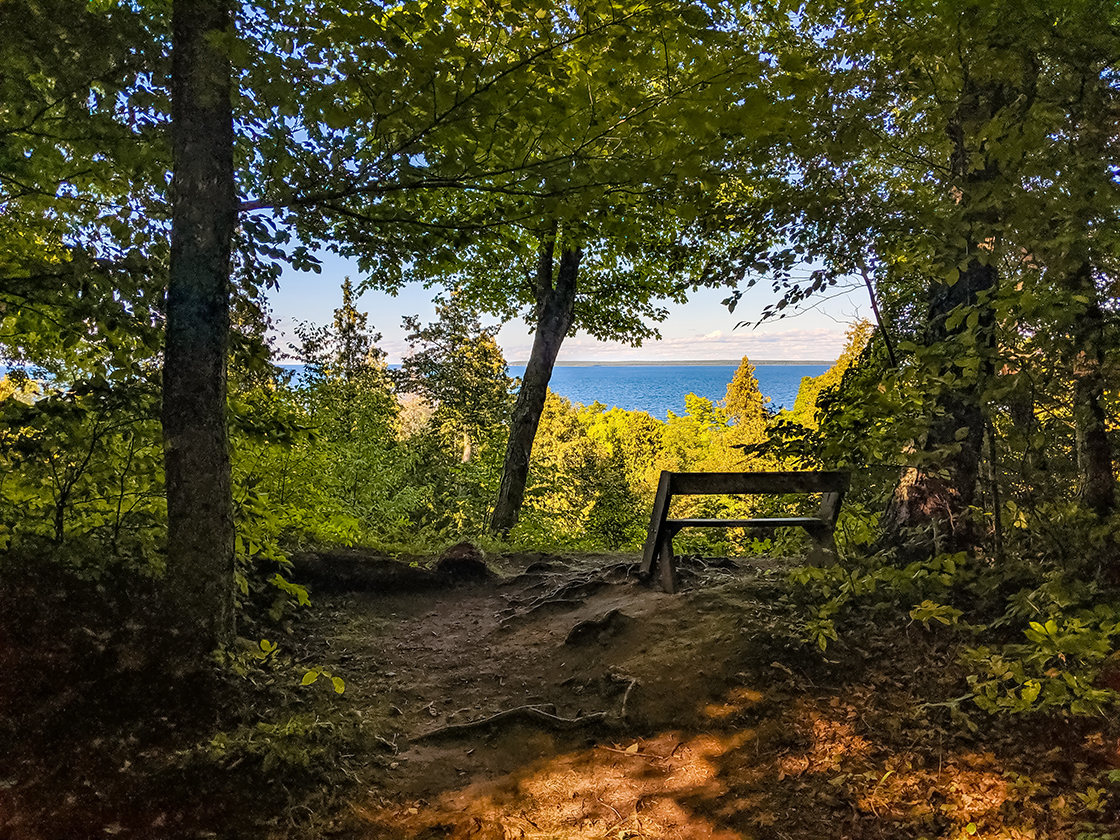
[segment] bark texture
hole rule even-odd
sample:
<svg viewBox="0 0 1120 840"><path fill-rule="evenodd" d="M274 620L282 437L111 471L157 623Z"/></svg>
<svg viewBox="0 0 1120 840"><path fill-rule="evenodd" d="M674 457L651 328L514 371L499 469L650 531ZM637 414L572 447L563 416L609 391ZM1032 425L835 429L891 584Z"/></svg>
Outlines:
<svg viewBox="0 0 1120 840"><path fill-rule="evenodd" d="M562 250L558 267L554 265L556 245L555 238L543 242L539 257L536 279L536 327L534 342L511 418L511 426L498 497L491 520L491 532L505 535L517 522L524 497L533 444L545 403L548 386L558 352L573 322L578 270L583 253L579 248Z"/></svg>
<svg viewBox="0 0 1120 840"><path fill-rule="evenodd" d="M1101 117L1116 109L1109 104L1112 98L1095 65L1091 61L1081 67L1081 96L1072 116L1077 128L1073 144L1073 158L1092 163L1081 171L1091 173L1073 189L1074 204L1068 216L1073 237L1064 258L1066 265L1066 291L1072 299L1085 301L1084 310L1073 321L1070 337L1072 341L1073 405L1078 473L1078 495L1080 502L1103 518L1115 510L1115 480L1112 448L1107 435L1107 419L1104 402L1105 379L1103 369L1107 344L1107 321L1095 279L1095 270L1102 256L1096 252L1094 229L1100 226L1099 207L1108 207L1108 198L1100 195L1101 186L1110 182L1114 156L1115 122Z"/></svg>
<svg viewBox="0 0 1120 840"><path fill-rule="evenodd" d="M180 662L203 662L206 652L232 639L234 630L234 527L232 509L230 457L226 423L226 369L229 339L230 253L236 217L230 63L214 36L232 29L231 5L225 0L175 0L173 5L172 114L171 130L173 153L171 264L168 292L162 411L169 527L165 586L168 623Z"/></svg>
<svg viewBox="0 0 1120 840"><path fill-rule="evenodd" d="M947 387L937 395L935 410L926 437L920 444L924 451L940 453L939 469L933 471L905 470L881 520L882 542L898 544L902 528L931 527L937 550L956 551L968 548L977 541L969 509L976 496L986 423L983 401L985 383L992 373L989 349L993 339L993 314L983 295L996 287L998 274L988 259L993 243L985 240L995 221L988 193L1000 170L993 162L972 166L965 125L986 124L1007 100L1010 92L1000 87L979 89L970 81L958 106L956 119L949 124L951 188L961 210L961 238L965 247L959 259L945 262L965 265L954 283L939 279L930 284L926 339L928 346L950 345L967 330L976 329L977 342L957 345L980 356L978 374L958 378L954 387ZM978 317L970 328L967 317L950 322L950 314L962 308ZM944 373L951 373L955 360L946 360Z"/></svg>
<svg viewBox="0 0 1120 840"><path fill-rule="evenodd" d="M1107 420L1103 402L1105 384L1103 372L1105 319L1087 265L1071 279L1071 293L1088 296L1090 301L1081 317L1076 320L1072 336L1074 344L1073 374L1074 382L1073 397L1078 475L1078 496L1081 502L1100 516L1107 516L1115 507L1115 480L1111 447L1107 434Z"/></svg>
<svg viewBox="0 0 1120 840"><path fill-rule="evenodd" d="M955 498L950 507L962 513L973 503L977 488L986 423L982 402L984 380L991 374L990 362L981 360L981 373L976 382L947 390L938 401L943 413L933 419L926 441L926 450L951 450L956 442L960 450L947 452L943 465L950 477L951 492ZM954 285L936 284L931 289L930 318L931 343L950 342L968 328L964 321L954 329L947 327L948 316L960 306L978 313L977 328L981 339L976 351L982 353L991 343L993 324L992 311L979 301L982 294L995 288L997 280L997 271L974 255L965 270ZM967 429L967 435L958 441L959 429Z"/></svg>
<svg viewBox="0 0 1120 840"><path fill-rule="evenodd" d="M932 420L923 445L925 452L943 452L938 471L905 470L882 518L881 525L884 542L898 544L903 528L931 527L936 550L957 551L967 548L976 541L969 510L976 498L986 423L982 402L982 385L985 375L983 371L977 383L945 390L937 400L938 413ZM991 335L991 312L978 303L978 296L995 286L997 276L994 268L974 257L955 284L936 284L931 288L929 342L934 343L949 341L964 329L963 325L951 330L947 326L947 315L960 306L976 310L981 315L977 322L982 335ZM963 438L958 438L961 429L966 430Z"/></svg>

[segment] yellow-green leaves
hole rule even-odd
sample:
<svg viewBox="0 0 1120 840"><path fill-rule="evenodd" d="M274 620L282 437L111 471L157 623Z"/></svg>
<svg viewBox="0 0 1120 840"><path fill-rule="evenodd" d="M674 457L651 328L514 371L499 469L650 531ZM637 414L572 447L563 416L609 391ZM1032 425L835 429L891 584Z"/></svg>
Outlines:
<svg viewBox="0 0 1120 840"><path fill-rule="evenodd" d="M342 694L345 689L345 683L343 679L332 675L329 671L318 667L307 670L301 681L301 686L306 686L314 684L320 676L326 677L330 680L333 690L338 694Z"/></svg>

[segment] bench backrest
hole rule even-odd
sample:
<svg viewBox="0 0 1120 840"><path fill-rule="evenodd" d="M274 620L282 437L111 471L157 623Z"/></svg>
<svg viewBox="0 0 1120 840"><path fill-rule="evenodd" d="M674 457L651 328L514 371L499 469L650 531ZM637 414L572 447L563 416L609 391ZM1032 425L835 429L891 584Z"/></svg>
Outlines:
<svg viewBox="0 0 1120 840"><path fill-rule="evenodd" d="M843 471L706 472L678 472L662 471L643 553L643 571L649 570L661 539L672 497L681 495L730 494L770 494L823 493L819 516L831 525L835 523L840 503L850 486L850 473Z"/></svg>
<svg viewBox="0 0 1120 840"><path fill-rule="evenodd" d="M679 473L664 471L662 475L662 483L668 475L668 494L672 496L710 494L773 494L812 493L846 493L850 483L850 474L843 471L731 472Z"/></svg>

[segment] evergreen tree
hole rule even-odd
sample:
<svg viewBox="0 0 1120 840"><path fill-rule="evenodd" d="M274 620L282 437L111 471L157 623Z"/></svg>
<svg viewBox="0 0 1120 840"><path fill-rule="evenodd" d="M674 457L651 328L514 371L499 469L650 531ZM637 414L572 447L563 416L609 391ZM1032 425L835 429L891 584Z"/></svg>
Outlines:
<svg viewBox="0 0 1120 840"><path fill-rule="evenodd" d="M348 381L360 375L383 359L384 354L375 347L376 341L380 340L380 334L370 334L367 328L368 314L357 310L353 300L353 286L351 280L347 275L342 286L343 299L341 307L334 311L334 360L339 374Z"/></svg>
<svg viewBox="0 0 1120 840"><path fill-rule="evenodd" d="M296 331L302 342L296 356L306 367L301 392L308 424L316 437L317 456L323 459L319 483L347 506L347 513L360 521L368 521L372 512L384 506L383 471L396 442L396 421L399 407L393 396L384 352L375 346L381 335L368 328L368 314L355 308L351 281L347 278L342 285L343 303L335 312L332 326L319 327L302 324Z"/></svg>
<svg viewBox="0 0 1120 840"><path fill-rule="evenodd" d="M391 385L384 352L375 345L382 337L368 328L368 313L360 312L354 305L352 284L348 276L342 285L342 305L335 310L331 327L301 324L296 331L301 343L296 349L298 360L305 365L305 379L308 398L307 409L319 434L337 442L356 436L391 437L397 407L391 393Z"/></svg>
<svg viewBox="0 0 1120 840"><path fill-rule="evenodd" d="M417 316L404 317L403 325L409 332L410 355L405 357L397 378L400 390L421 396L431 404L434 410L433 419L444 435L462 443L462 462L469 461L485 430L502 426L508 421L513 381L509 378L505 361L494 337L497 327L483 328L476 313L466 307L453 295L450 301L437 305L438 321L422 327Z"/></svg>
<svg viewBox="0 0 1120 840"><path fill-rule="evenodd" d="M728 386L723 406L731 425L730 433L736 444L758 443L765 439L766 424L769 414L767 407L770 398L762 396L754 367L745 355Z"/></svg>

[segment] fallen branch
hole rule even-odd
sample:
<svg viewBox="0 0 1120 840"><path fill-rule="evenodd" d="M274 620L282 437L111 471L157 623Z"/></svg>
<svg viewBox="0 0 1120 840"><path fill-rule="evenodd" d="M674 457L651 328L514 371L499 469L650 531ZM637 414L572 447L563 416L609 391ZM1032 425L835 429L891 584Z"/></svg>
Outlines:
<svg viewBox="0 0 1120 840"><path fill-rule="evenodd" d="M568 730L604 721L609 715L605 712L594 713L574 718L564 718L547 711L539 705L527 705L505 710L481 719L459 724L451 724L419 735L415 740L420 741L434 738L464 734L482 728L520 718L555 729Z"/></svg>

